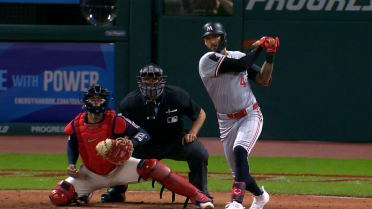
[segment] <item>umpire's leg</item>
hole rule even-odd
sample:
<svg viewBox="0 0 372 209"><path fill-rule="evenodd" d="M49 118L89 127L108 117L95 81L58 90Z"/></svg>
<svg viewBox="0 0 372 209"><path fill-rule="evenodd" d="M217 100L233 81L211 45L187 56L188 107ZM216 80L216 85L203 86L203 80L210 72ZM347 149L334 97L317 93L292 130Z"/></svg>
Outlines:
<svg viewBox="0 0 372 209"><path fill-rule="evenodd" d="M208 152L204 146L200 141L196 141L186 144L183 145L180 151L177 155L178 159L175 160L186 160L189 166L190 171L189 176L189 181L200 190L208 196L210 196L208 192L207 185L207 171L208 159L209 155ZM179 159L182 158L184 159Z"/></svg>

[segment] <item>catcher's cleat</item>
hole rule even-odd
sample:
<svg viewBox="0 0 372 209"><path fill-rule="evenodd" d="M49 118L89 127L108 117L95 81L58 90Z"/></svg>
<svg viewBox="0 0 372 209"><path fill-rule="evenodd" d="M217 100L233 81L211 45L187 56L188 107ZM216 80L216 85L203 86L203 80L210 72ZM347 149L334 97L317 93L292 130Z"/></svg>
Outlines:
<svg viewBox="0 0 372 209"><path fill-rule="evenodd" d="M254 196L254 198L251 206L250 209L262 209L267 202L268 202L270 198L268 193L265 191L263 185L261 188L263 192L263 194L259 196Z"/></svg>
<svg viewBox="0 0 372 209"><path fill-rule="evenodd" d="M125 192L127 189L127 185L119 185L121 186L117 186L109 188L107 192L101 195L101 201L104 202L125 202Z"/></svg>
<svg viewBox="0 0 372 209"><path fill-rule="evenodd" d="M78 206L81 206L88 205L89 201L91 198L93 193L88 194L90 195L84 195L79 197L75 200L75 204Z"/></svg>
<svg viewBox="0 0 372 209"><path fill-rule="evenodd" d="M125 194L117 193L111 194L108 192L107 192L101 195L101 201L104 202L108 203L109 202L124 202L125 200Z"/></svg>

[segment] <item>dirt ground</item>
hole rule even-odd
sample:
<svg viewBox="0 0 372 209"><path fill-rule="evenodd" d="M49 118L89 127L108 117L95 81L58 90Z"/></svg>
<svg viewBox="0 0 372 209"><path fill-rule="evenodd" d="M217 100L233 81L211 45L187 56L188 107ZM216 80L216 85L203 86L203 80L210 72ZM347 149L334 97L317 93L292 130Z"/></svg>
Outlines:
<svg viewBox="0 0 372 209"><path fill-rule="evenodd" d="M352 198L330 197L319 196L297 195L281 195L271 194L269 203L263 209L372 209L372 198ZM96 209L101 208L114 209L118 208L123 209L182 209L185 198L181 196L176 195L176 199L174 203L171 203L171 196L170 192L165 192L162 199L159 199L159 192L152 192L128 191L126 197L127 201L124 203L100 203L100 194L105 191L101 190L94 194L88 206L81 207L85 209ZM66 207L54 207L50 202L48 198L49 191L28 190L14 191L4 191L0 190L0 209L48 209L52 208L67 209L75 209L78 208L74 206ZM223 193L211 192L215 199L215 209L224 209L225 204L229 201L230 195L229 193ZM244 202L244 206L248 209L252 200L250 196L246 195ZM194 207L189 203L187 209L191 209Z"/></svg>
<svg viewBox="0 0 372 209"><path fill-rule="evenodd" d="M298 141L285 141L265 140L261 139L257 143L251 154L253 156L281 156L313 157L336 158L372 158L372 143L353 143ZM265 207L265 209L372 209L372 198L360 198L342 197L299 195L283 195L271 194L270 201ZM184 197L176 195L176 201L171 204L171 196L170 192L165 192L162 199L159 199L159 192L128 191L126 197L127 201L124 203L101 203L99 199L104 190L100 190L95 192L88 206L82 207L88 209L104 208L157 209L179 209L183 208ZM0 136L0 153L65 153L66 143L66 137L62 136ZM41 190L0 190L0 209L37 209L57 208L50 203L48 197L49 191ZM207 148L211 155L223 155L221 143L219 140L208 138L200 139ZM230 197L229 193L212 192L216 209L223 209ZM250 206L252 199L250 195L246 195L244 202L246 209ZM60 208L77 208L75 207L57 207ZM187 208L194 208L191 204Z"/></svg>

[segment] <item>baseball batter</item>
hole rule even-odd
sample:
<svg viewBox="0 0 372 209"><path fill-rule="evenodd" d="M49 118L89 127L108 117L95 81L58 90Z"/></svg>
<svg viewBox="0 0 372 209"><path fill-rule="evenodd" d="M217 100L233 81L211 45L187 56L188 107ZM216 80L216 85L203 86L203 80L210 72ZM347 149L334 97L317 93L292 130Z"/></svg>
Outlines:
<svg viewBox="0 0 372 209"><path fill-rule="evenodd" d="M145 131L127 118L116 115L115 111L108 109L109 98L109 94L108 90L99 85L95 84L89 88L87 92L84 92L84 105L86 112L80 113L66 126L65 131L69 136L67 151L69 164L67 168L68 178L59 182L49 195L51 202L56 205L83 204L87 204L93 192L96 190L109 186L132 183L137 183L141 180L153 179L157 181L169 190L181 195L188 197L194 203L196 208L207 209L214 209L212 201L193 185L177 174L171 171L170 168L163 163L155 159L137 159L129 156L134 146L148 142L151 137ZM76 163L80 154L83 165L77 170ZM104 143L112 142L111 147ZM103 148L111 149L117 149L103 151ZM126 138L132 142L128 142Z"/></svg>
<svg viewBox="0 0 372 209"><path fill-rule="evenodd" d="M223 143L225 155L234 178L231 202L226 205L226 209L243 209L243 201L245 190L250 191L254 196L253 202L250 209L262 209L269 200L269 194L265 191L263 187L259 188L254 179L249 172L248 156L255 144L261 132L263 124L263 117L258 104L250 86L248 79L267 87L271 82L271 77L273 69L273 65L274 55L279 45L279 38L263 37L254 44L255 48L247 54L237 51L227 51L226 47L227 39L227 35L223 25L217 22L209 22L204 25L202 37L206 46L210 51L202 56L199 62L199 74L208 93L214 104L217 114L220 132L220 138ZM261 68L254 63L263 49L266 49L266 60Z"/></svg>

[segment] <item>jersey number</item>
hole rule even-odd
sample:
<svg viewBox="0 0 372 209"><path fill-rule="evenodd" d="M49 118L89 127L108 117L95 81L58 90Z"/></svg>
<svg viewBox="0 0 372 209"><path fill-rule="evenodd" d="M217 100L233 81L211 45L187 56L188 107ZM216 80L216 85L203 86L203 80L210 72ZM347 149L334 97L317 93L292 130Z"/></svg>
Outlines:
<svg viewBox="0 0 372 209"><path fill-rule="evenodd" d="M247 87L247 85L245 81L244 76L242 76L240 80L240 85L244 86L242 87Z"/></svg>

